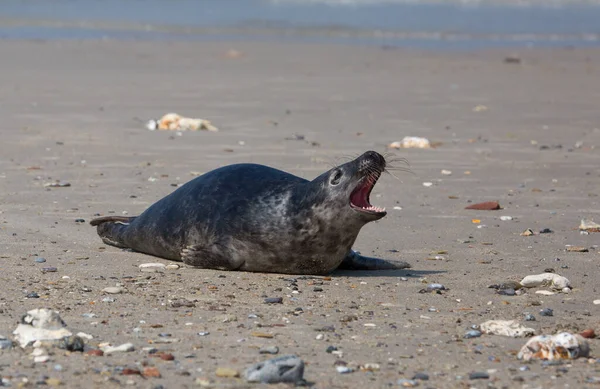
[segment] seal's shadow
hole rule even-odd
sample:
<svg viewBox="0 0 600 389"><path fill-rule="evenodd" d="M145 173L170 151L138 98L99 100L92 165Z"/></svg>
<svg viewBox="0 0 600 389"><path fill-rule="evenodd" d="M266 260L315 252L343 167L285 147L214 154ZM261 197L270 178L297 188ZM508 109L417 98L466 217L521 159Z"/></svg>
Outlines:
<svg viewBox="0 0 600 389"><path fill-rule="evenodd" d="M396 270L346 270L338 269L334 271L333 270L332 275L338 276L355 277L406 277L417 278L432 274L448 273L446 272L448 271L426 270L400 269Z"/></svg>

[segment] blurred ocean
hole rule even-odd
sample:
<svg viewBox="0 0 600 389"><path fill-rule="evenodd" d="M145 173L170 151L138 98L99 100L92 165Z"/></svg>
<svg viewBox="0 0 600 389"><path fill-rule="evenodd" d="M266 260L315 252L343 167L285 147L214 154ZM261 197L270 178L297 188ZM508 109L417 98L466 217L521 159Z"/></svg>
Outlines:
<svg viewBox="0 0 600 389"><path fill-rule="evenodd" d="M594 1L544 0L459 0L453 1L433 0L429 1L407 0L0 0L0 39L122 39L145 40L262 40L324 42L429 48L521 47L534 46L600 46L600 5Z"/></svg>

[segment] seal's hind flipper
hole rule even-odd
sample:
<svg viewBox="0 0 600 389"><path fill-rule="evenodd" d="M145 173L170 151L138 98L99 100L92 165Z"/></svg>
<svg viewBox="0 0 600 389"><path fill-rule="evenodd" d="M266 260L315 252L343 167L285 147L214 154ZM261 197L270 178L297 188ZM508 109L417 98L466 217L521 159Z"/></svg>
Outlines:
<svg viewBox="0 0 600 389"><path fill-rule="evenodd" d="M403 261L389 261L377 258L365 257L352 250L351 250L338 267L338 269L349 270L394 270L410 268L411 265Z"/></svg>
<svg viewBox="0 0 600 389"><path fill-rule="evenodd" d="M183 249L180 254L183 262L188 265L200 268L222 270L235 270L239 268L240 264L233 261L231 258L224 255L223 250L220 250L217 246L213 245L209 247L202 245L191 245L193 246L188 246Z"/></svg>
<svg viewBox="0 0 600 389"><path fill-rule="evenodd" d="M128 248L128 246L123 243L121 237L124 230L136 217L107 216L106 216L105 217L101 217L91 220L90 223L93 226L97 226L97 233L102 239L104 243L121 248Z"/></svg>

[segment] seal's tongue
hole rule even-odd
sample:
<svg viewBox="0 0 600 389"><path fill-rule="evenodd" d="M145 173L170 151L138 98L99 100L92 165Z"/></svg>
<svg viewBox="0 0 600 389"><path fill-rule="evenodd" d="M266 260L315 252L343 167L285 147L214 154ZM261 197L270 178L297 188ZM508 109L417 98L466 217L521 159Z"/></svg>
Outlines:
<svg viewBox="0 0 600 389"><path fill-rule="evenodd" d="M360 183L357 187L352 193L350 197L350 203L354 208L358 208L359 210L378 213L385 212L385 209L383 208L371 205L369 201L369 196L377 180L377 177L368 177Z"/></svg>

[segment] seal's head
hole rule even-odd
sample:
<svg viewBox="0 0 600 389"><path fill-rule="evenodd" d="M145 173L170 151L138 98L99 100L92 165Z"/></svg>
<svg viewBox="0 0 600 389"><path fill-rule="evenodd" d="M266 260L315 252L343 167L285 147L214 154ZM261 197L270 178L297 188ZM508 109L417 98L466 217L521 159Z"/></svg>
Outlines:
<svg viewBox="0 0 600 389"><path fill-rule="evenodd" d="M333 169L323 175L329 191L335 193L338 201L345 202L344 213L356 216L364 223L380 219L387 214L385 208L375 206L370 203L370 194L381 174L385 171L386 163L385 158L380 154L374 151L368 151L357 158Z"/></svg>

